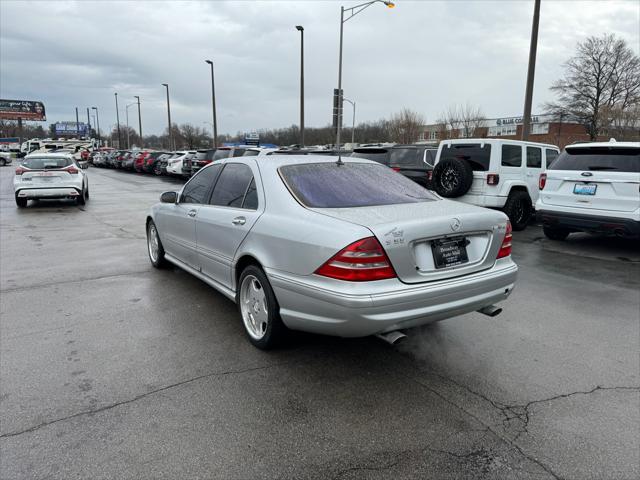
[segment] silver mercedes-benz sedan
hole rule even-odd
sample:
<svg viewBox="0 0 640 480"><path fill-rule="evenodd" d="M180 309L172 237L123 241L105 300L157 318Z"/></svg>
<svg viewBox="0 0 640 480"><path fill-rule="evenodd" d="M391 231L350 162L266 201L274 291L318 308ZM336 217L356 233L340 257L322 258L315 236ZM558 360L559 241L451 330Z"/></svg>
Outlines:
<svg viewBox="0 0 640 480"><path fill-rule="evenodd" d="M506 216L500 212L443 199L384 165L362 159L277 155L265 157L239 157L218 161L202 169L178 192L164 192L146 219L149 258L156 268L171 262L202 280L237 303L248 338L258 348L270 348L281 342L289 329L347 337L389 333L475 311L494 316L502 310L494 305L508 297L514 287L518 268L511 258L511 227Z"/></svg>

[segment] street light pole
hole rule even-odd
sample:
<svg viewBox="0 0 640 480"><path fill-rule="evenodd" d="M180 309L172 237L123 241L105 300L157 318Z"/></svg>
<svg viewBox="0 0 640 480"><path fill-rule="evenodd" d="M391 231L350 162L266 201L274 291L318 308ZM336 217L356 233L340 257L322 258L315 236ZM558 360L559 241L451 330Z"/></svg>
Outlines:
<svg viewBox="0 0 640 480"><path fill-rule="evenodd" d="M128 108L132 106L137 104L135 101L134 103L128 104L127 104L125 108L126 114L127 137L127 149L130 149L130 132L128 116Z"/></svg>
<svg viewBox="0 0 640 480"><path fill-rule="evenodd" d="M119 121L119 114L117 92L115 94L116 110L117 122L118 142L118 149L121 149L122 142L121 141L121 133Z"/></svg>
<svg viewBox="0 0 640 480"><path fill-rule="evenodd" d="M356 109L356 105L355 101L352 101L346 98L343 98L343 100L351 104L353 108L352 132L352 136L351 140L352 148L353 150L354 142L355 125Z"/></svg>
<svg viewBox="0 0 640 480"><path fill-rule="evenodd" d="M303 26L298 25L296 28L300 32L301 36L301 47L300 74L300 146L304 148L305 142L305 137L304 114L304 30Z"/></svg>
<svg viewBox="0 0 640 480"><path fill-rule="evenodd" d="M75 107L76 119L76 131L77 137L79 140L80 136L79 117L78 114L78 107Z"/></svg>
<svg viewBox="0 0 640 480"><path fill-rule="evenodd" d="M101 143L101 135L100 131L99 122L98 108L96 107L92 107L92 109L96 111L96 120L97 132L99 143Z"/></svg>
<svg viewBox="0 0 640 480"><path fill-rule="evenodd" d="M535 67L537 50L540 7L540 0L535 0L533 20L531 37L530 48L526 87L522 134L521 137L522 140L528 140L530 130L532 97L535 72Z"/></svg>
<svg viewBox="0 0 640 480"><path fill-rule="evenodd" d="M140 147L143 148L144 146L143 138L142 133L141 111L140 106L140 98L139 96L135 96L133 97L137 99L138 111L139 129L140 143Z"/></svg>
<svg viewBox="0 0 640 480"><path fill-rule="evenodd" d="M394 2L383 0L374 0L351 7L346 9L341 5L340 31L339 52L338 81L338 95L337 118L336 149L340 150L342 119L342 105L343 101L342 94L342 69L343 47L343 29L344 23L352 18L362 11L375 3L382 3L389 8L394 8L395 6ZM345 12L349 13L348 16L345 20Z"/></svg>
<svg viewBox="0 0 640 480"><path fill-rule="evenodd" d="M216 112L215 93L214 72L214 68L212 60L205 60L206 63L210 65L211 73L211 78L212 100L212 114L213 124L212 122L213 130L213 147L216 148L218 143L217 138L217 125Z"/></svg>
<svg viewBox="0 0 640 480"><path fill-rule="evenodd" d="M173 143L173 135L171 125L170 105L169 94L169 85L165 83L161 84L166 87L167 105L168 116L169 136L169 149L173 151L175 151L175 147Z"/></svg>

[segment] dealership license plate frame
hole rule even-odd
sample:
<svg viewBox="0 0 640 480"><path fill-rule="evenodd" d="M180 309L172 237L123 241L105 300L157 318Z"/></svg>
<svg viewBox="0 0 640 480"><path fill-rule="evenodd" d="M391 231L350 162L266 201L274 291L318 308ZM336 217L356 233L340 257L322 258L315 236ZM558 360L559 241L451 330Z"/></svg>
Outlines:
<svg viewBox="0 0 640 480"><path fill-rule="evenodd" d="M448 237L430 241L435 268L438 270L467 264L469 261L466 247L470 243L465 236L459 236L455 237Z"/></svg>
<svg viewBox="0 0 640 480"><path fill-rule="evenodd" d="M575 184L573 189L573 193L577 195L582 195L593 196L596 194L597 188L597 184Z"/></svg>

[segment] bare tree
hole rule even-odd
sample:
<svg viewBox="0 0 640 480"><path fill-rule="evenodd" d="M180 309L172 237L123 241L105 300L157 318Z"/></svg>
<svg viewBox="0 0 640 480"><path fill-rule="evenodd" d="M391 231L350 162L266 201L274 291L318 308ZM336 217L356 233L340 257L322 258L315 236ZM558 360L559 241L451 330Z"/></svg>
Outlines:
<svg viewBox="0 0 640 480"><path fill-rule="evenodd" d="M485 117L480 107L474 106L467 102L465 105L450 105L440 116L436 123L440 125L440 139L460 138L469 138L474 136L479 128L483 126Z"/></svg>
<svg viewBox="0 0 640 480"><path fill-rule="evenodd" d="M419 138L425 123L423 116L418 113L407 108L403 108L399 113L394 114L389 122L389 132L390 140L397 143L409 144L417 141Z"/></svg>
<svg viewBox="0 0 640 480"><path fill-rule="evenodd" d="M548 111L574 117L584 124L591 139L595 140L600 132L610 126L612 121L611 114L617 112L616 117L621 118L621 113L636 109L640 101L640 58L629 48L624 40L618 39L613 34L606 34L601 37L590 37L577 45L577 54L566 62L564 78L556 81L550 89L558 95L558 101L544 105Z"/></svg>

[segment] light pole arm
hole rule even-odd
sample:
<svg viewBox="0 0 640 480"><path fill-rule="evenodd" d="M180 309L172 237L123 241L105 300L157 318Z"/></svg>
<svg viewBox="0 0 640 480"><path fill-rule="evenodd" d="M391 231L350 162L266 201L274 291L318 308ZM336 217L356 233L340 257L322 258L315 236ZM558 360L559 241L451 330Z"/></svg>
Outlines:
<svg viewBox="0 0 640 480"><path fill-rule="evenodd" d="M386 1L382 0L373 0L368 2L367 2L348 8L344 8L344 13L348 12L349 16L341 21L344 23L375 3L382 3L391 8L394 6L393 2Z"/></svg>

